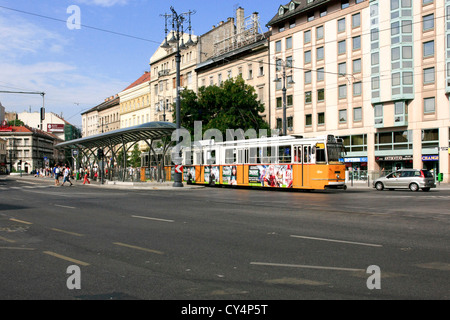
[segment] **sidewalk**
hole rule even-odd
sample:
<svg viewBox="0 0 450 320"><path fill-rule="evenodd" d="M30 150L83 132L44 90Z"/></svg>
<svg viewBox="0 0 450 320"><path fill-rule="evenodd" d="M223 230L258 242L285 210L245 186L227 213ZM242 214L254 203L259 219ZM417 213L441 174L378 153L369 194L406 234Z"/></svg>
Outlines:
<svg viewBox="0 0 450 320"><path fill-rule="evenodd" d="M97 180L90 179L90 184L83 185L83 179L77 180L71 179L73 186L100 187L105 188L128 189L126 190L135 189L144 189L159 190L157 189L166 190L183 190L204 188L204 185L190 185L183 181L183 187L173 187L173 181L159 182L149 182L111 181L105 180L103 184ZM35 177L34 175L24 174L22 176L18 175L12 175L6 176L19 180L25 179L29 181L47 181L53 184L55 180L49 176L43 177Z"/></svg>

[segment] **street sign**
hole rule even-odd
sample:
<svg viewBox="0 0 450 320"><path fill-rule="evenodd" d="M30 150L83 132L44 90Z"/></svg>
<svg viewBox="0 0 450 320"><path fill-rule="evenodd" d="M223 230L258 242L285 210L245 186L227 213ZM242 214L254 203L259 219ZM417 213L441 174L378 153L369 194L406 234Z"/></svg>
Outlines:
<svg viewBox="0 0 450 320"><path fill-rule="evenodd" d="M175 168L175 173L182 173L183 171L183 166L181 165L176 165Z"/></svg>

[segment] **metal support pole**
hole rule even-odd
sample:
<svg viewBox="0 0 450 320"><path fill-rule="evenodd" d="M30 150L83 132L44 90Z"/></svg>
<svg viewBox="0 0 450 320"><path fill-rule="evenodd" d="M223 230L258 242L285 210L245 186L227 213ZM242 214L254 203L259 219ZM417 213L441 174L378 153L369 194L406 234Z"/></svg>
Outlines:
<svg viewBox="0 0 450 320"><path fill-rule="evenodd" d="M286 120L287 122L286 115L286 75L286 66L283 66L283 86L282 90L283 94L283 129L283 136L286 136L287 134L287 125Z"/></svg>

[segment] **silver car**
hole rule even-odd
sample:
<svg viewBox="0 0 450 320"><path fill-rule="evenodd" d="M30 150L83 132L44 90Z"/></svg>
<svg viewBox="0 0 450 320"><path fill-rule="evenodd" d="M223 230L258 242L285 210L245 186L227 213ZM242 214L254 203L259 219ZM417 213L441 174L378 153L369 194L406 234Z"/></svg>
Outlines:
<svg viewBox="0 0 450 320"><path fill-rule="evenodd" d="M395 189L408 188L412 191L417 191L420 189L427 192L432 188L436 188L435 180L433 175L430 171L422 169L423 170L409 169L403 169L391 173L384 177L374 180L373 187L380 191L386 188L387 189L391 190Z"/></svg>

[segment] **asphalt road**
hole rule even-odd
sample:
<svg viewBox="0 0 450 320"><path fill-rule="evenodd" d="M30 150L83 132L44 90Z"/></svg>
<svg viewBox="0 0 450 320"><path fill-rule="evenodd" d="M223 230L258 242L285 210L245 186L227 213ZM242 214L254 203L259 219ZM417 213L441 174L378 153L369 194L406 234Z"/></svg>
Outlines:
<svg viewBox="0 0 450 320"><path fill-rule="evenodd" d="M447 300L450 296L450 256L449 209L450 191L446 189L413 193L409 191L377 191L366 188L351 188L345 191L297 192L220 188L141 190L82 185L79 181L73 186L55 187L50 179L0 177L0 300L75 300L110 299L207 301L272 301L279 300L432 299Z"/></svg>

